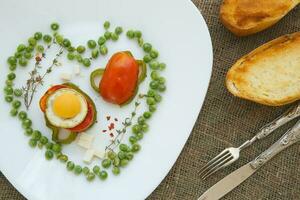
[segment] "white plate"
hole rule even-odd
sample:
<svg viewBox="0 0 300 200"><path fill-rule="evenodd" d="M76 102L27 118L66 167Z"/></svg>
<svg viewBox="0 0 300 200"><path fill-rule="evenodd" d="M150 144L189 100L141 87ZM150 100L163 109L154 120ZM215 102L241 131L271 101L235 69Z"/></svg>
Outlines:
<svg viewBox="0 0 300 200"><path fill-rule="evenodd" d="M120 25L126 29L130 28L142 30L144 39L153 44L160 53L159 59L167 64L167 69L163 74L167 80L167 91L163 96L163 100L158 109L150 121L150 130L141 142L142 149L117 178L110 174L108 180L104 182L97 180L92 183L88 183L83 176L77 177L66 170L64 165L55 160L47 162L44 158L44 152L37 149L33 150L28 145L28 139L24 134L19 122L9 116L9 105L3 101L3 92L0 99L1 114L0 127L1 132L0 147L0 169L12 184L26 197L31 200L51 200L70 199L74 200L119 199L137 200L146 198L159 184L167 174L179 155L192 129L201 108L207 89L211 72L212 60L212 49L210 37L206 24L197 8L189 0L87 0L83 1L59 0L44 1L38 0L21 1L17 0L2 0L0 10L0 22L1 26L0 37L1 50L0 61L1 68L0 83L3 89L7 71L6 58L14 52L15 48L19 43L26 42L28 37L38 30L44 32L50 31L49 24L55 20L61 24L61 32L77 44L83 43L92 38L97 39L103 32L102 24L105 20L109 20L113 26ZM88 132L98 135L96 144L99 149L104 147L107 137L100 134L100 126L106 126L105 116L109 113L114 116L124 116L130 112L132 106L121 108L107 104L92 91L88 83L88 75L92 69L105 64L112 53L118 50L131 49L136 58L141 58L142 52L135 43L129 42L124 34L118 43L108 42L109 55L101 59L89 69L82 69L84 76L72 80L92 96L98 107L100 123ZM54 70L50 77L46 78L45 86L39 89L29 113L34 122L34 127L42 130L45 135L50 136L49 130L45 127L41 112L38 107L38 99L51 83L54 84L60 81L57 77L62 71L70 71L75 64L64 60L64 66ZM64 149L72 159L80 163L84 150L72 144ZM24 69L17 71L17 85L22 85L28 76ZM147 80L139 90L144 91L148 85Z"/></svg>

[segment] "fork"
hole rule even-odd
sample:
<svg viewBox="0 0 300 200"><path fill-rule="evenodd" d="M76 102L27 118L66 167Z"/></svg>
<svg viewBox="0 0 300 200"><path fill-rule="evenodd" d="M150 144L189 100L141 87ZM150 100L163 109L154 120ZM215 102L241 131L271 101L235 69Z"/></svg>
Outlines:
<svg viewBox="0 0 300 200"><path fill-rule="evenodd" d="M269 135L275 130L281 126L294 119L300 116L300 103L299 103L295 106L294 106L285 112L277 118L271 122L262 127L258 132L252 139L248 140L245 142L240 146L236 148L235 147L231 147L227 148L210 161L204 166L200 169L200 174L199 174L203 180L204 180L219 170L228 166L238 160L241 151L252 144L256 141L264 138Z"/></svg>

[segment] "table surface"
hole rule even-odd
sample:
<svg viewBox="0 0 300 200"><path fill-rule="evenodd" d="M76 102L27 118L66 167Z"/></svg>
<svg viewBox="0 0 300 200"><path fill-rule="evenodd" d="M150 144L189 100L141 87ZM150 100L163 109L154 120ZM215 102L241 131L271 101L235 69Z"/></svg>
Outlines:
<svg viewBox="0 0 300 200"><path fill-rule="evenodd" d="M239 38L235 36L222 26L218 16L221 0L193 0L194 3L202 13L208 25L212 39L214 50L214 62L212 75L207 95L201 111L192 133L176 163L168 175L159 186L148 198L149 200L166 199L196 199L206 190L219 180L231 172L254 158L278 139L295 121L288 124L277 130L274 134L250 147L241 154L240 160L231 166L221 171L204 181L199 178L199 169L208 161L225 148L231 146L236 146L251 138L260 127L272 120L289 107L287 106L274 108L260 105L233 97L226 89L224 84L226 72L233 63L239 58L264 43L270 40L285 34L295 32L300 30L300 8L299 6L278 23L267 30L249 37ZM299 160L300 149L300 145L294 145L267 164L247 180L239 187L224 197L223 199L234 200L270 199L275 200L279 199L284 200L289 200L300 199L300 158ZM21 200L25 198L15 190L11 185L0 172L0 200L8 199L13 200Z"/></svg>

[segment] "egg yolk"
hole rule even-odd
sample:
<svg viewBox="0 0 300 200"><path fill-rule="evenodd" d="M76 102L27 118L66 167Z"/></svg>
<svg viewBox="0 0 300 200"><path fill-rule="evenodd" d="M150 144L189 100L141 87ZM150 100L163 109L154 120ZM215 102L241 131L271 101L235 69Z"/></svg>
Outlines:
<svg viewBox="0 0 300 200"><path fill-rule="evenodd" d="M62 118L72 118L79 114L81 110L81 106L80 102L79 97L74 94L70 93L64 93L54 99L53 106L53 110L56 115Z"/></svg>

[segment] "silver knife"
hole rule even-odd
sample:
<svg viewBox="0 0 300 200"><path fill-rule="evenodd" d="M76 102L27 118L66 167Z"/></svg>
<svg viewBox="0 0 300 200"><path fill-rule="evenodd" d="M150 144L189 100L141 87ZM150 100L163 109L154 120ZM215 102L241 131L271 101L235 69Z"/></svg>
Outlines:
<svg viewBox="0 0 300 200"><path fill-rule="evenodd" d="M197 199L199 200L215 200L219 199L241 184L244 181L253 174L263 165L271 159L276 155L288 147L300 141L300 121L299 121L290 129L275 143L268 149L261 154L255 159L247 164L236 170L221 180L205 192L202 196Z"/></svg>

